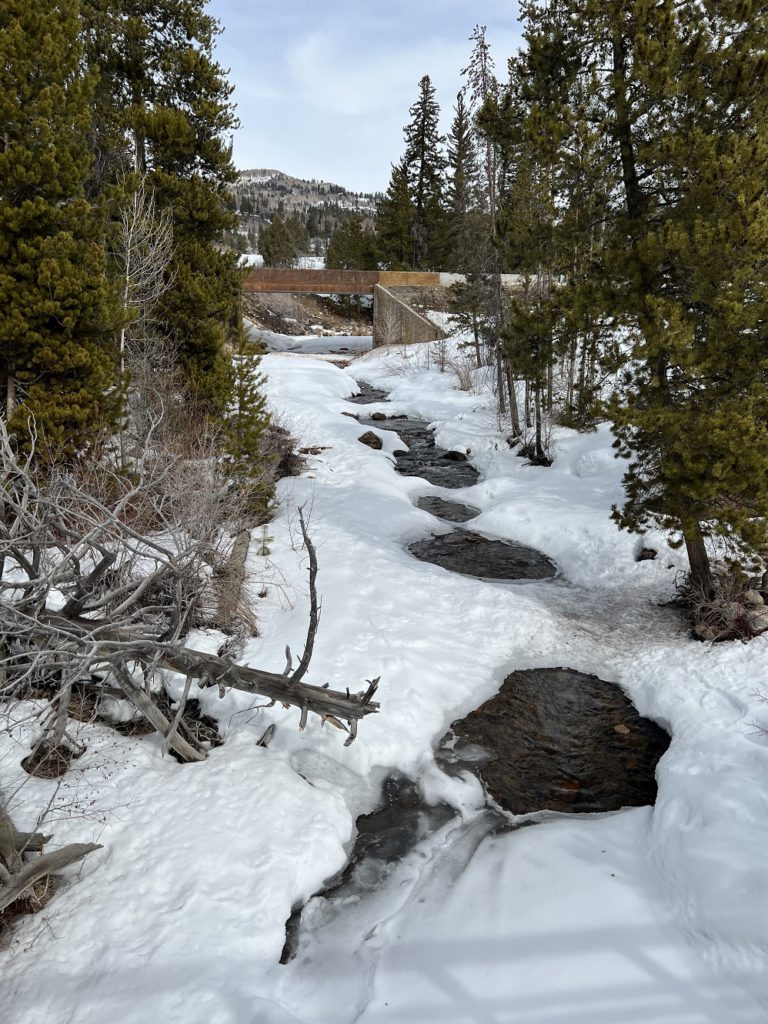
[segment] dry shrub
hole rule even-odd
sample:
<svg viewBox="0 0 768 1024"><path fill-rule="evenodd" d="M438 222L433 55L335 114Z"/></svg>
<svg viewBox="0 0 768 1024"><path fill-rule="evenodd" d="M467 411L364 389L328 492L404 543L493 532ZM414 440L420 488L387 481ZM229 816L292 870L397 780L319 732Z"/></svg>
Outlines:
<svg viewBox="0 0 768 1024"><path fill-rule="evenodd" d="M298 449L299 442L287 427L282 423L280 417L274 413L270 418L270 423L266 431L263 446L264 460L273 466L273 479L298 476L305 469L306 461Z"/></svg>
<svg viewBox="0 0 768 1024"><path fill-rule="evenodd" d="M447 359L447 366L456 378L459 390L466 392L475 392L475 378L477 370L476 360L466 353L461 353Z"/></svg>
<svg viewBox="0 0 768 1024"><path fill-rule="evenodd" d="M768 611L765 605L753 604L748 599L755 590L760 594L763 583L760 577L753 578L737 568L728 570L725 566L715 565L713 574L714 591L707 590L687 574L681 574L676 582L677 602L684 610L684 620L691 627L696 638L711 641L750 640L761 632L753 627L753 617L757 611Z"/></svg>

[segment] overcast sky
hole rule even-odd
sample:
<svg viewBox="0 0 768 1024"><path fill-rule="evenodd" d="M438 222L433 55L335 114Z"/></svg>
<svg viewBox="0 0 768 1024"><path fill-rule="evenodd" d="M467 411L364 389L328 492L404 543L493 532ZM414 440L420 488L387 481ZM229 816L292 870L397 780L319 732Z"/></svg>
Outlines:
<svg viewBox="0 0 768 1024"><path fill-rule="evenodd" d="M298 177L327 179L356 191L385 190L392 165L403 152L402 126L408 121L408 109L417 97L419 79L426 73L433 79L446 128L461 80L460 69L466 65L471 49L469 38L476 24L486 24L499 78L505 77L506 61L518 46L517 0L235 0L210 0L208 10L224 27L217 43L217 59L229 71L242 126L235 138L235 162L240 169L259 167L277 168Z"/></svg>

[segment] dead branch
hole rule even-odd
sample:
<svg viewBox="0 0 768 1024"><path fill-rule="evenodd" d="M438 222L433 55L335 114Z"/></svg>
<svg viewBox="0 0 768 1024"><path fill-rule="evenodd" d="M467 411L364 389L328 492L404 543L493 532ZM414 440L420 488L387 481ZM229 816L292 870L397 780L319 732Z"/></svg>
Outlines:
<svg viewBox="0 0 768 1024"><path fill-rule="evenodd" d="M205 760L205 753L195 748L182 737L178 735L175 728L143 689L136 684L123 663L116 659L110 663L113 672L124 694L134 706L165 739L166 745L175 751L185 763Z"/></svg>
<svg viewBox="0 0 768 1024"><path fill-rule="evenodd" d="M43 847L53 836L44 836L38 833L22 833L17 830L2 805L0 805L0 912L25 895L36 883L68 866L81 860L89 853L101 848L98 844L71 844L46 854L41 853ZM28 862L24 861L22 855L35 852L40 854Z"/></svg>
<svg viewBox="0 0 768 1024"><path fill-rule="evenodd" d="M28 458L20 458L0 422L0 567L0 697L43 691L50 699L41 715L38 748L74 746L67 733L70 698L76 683L106 694L115 685L182 761L202 761L206 751L185 734L184 709L193 681L201 687L217 686L222 696L229 688L268 698L272 702L299 709L302 730L310 713L355 737L359 720L377 710L374 685L358 694L305 684L321 615L317 587L318 559L301 510L299 520L309 559L310 612L303 655L294 671L289 651L284 674L236 665L231 659L189 650L182 640L191 625L217 625L216 612L222 608L220 582L229 579L241 589L249 537L226 507L227 482L215 458L196 459L163 449L153 453L146 449L136 473L127 475L106 464L100 469L90 463L85 477L64 466L42 476ZM163 687L162 669L178 673L184 678L183 697L171 722L152 695ZM228 602L224 615L229 626L238 612L237 602ZM150 447L158 422L154 421L149 437Z"/></svg>
<svg viewBox="0 0 768 1024"><path fill-rule="evenodd" d="M308 629L304 652L301 660L295 671L290 676L292 682L299 682L304 676L309 666L312 655L319 622L319 607L316 584L316 580L318 568L316 550L309 536L302 508L297 509L303 539L309 558L310 615L309 616Z"/></svg>

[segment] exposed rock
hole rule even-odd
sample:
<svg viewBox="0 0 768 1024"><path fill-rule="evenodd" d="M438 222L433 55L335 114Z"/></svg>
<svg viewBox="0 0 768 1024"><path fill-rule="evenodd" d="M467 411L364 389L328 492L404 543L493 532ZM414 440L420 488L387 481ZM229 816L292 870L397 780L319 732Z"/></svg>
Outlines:
<svg viewBox="0 0 768 1024"><path fill-rule="evenodd" d="M702 623L696 623L692 629L692 633L695 638L704 641L713 641L717 639L719 635L717 629L709 625Z"/></svg>
<svg viewBox="0 0 768 1024"><path fill-rule="evenodd" d="M381 412L374 412L370 418L375 421L379 421L386 420L386 415Z"/></svg>
<svg viewBox="0 0 768 1024"><path fill-rule="evenodd" d="M768 610L761 608L760 610L750 611L747 612L747 623L752 631L756 633L761 633L768 630Z"/></svg>
<svg viewBox="0 0 768 1024"><path fill-rule="evenodd" d="M379 450L382 449L382 440L377 434L372 431L368 431L358 438L358 441L373 449Z"/></svg>
<svg viewBox="0 0 768 1024"><path fill-rule="evenodd" d="M442 458L452 461L459 462L467 462L467 455L461 451L455 450L448 450L443 454Z"/></svg>
<svg viewBox="0 0 768 1024"><path fill-rule="evenodd" d="M658 553L656 549L646 547L642 547L636 556L636 561L640 562L648 560L654 560L657 556Z"/></svg>
<svg viewBox="0 0 768 1024"><path fill-rule="evenodd" d="M744 613L745 609L738 601L728 601L716 606L721 613L725 621L730 624L736 622Z"/></svg>
<svg viewBox="0 0 768 1024"><path fill-rule="evenodd" d="M744 592L741 596L741 601L748 606L761 606L765 603L762 595L756 589L751 589Z"/></svg>
<svg viewBox="0 0 768 1024"><path fill-rule="evenodd" d="M359 415L347 411L343 411L342 410L341 415L358 420L359 420Z"/></svg>

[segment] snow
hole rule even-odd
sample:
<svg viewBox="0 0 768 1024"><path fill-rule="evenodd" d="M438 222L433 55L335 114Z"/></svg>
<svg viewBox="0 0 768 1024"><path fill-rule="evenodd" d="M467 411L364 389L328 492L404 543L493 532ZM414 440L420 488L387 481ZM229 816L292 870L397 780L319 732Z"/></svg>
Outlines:
<svg viewBox="0 0 768 1024"><path fill-rule="evenodd" d="M0 735L0 784L20 828L31 825L49 800L57 842L94 840L103 843L40 915L23 920L3 950L0 1018L7 1024L102 1024L162 1020L168 1024L422 1024L647 1024L755 1024L768 1016L768 869L768 797L765 785L768 751L766 639L710 646L687 640L668 601L683 562L661 534L644 539L661 553L655 561L635 562L638 538L617 531L609 507L621 498L622 464L613 458L607 427L590 435L559 431L553 468L530 468L510 450L484 391L461 391L451 370L440 373L438 346L369 351L344 370L310 353L336 347L340 339L270 337L263 362L271 405L305 446L322 447L302 476L281 482L281 512L252 542L248 565L260 635L245 644L243 662L282 672L286 645L301 653L309 602L295 506L305 506L320 563L321 625L308 681L356 691L380 675L380 713L363 721L355 744L313 720L299 733L297 712L265 707L243 694L200 693L205 712L217 716L227 741L202 764L181 766L162 754L158 739L126 739L96 724L81 727L88 750L61 782L28 779L17 765L30 740L29 708L16 711L12 727ZM445 777L434 764L432 746L451 722L490 697L512 669L563 665L619 682L641 711L670 730L673 743L659 765L657 805L597 816L544 815L530 827L497 833L498 818L484 810L477 781ZM344 865L357 815L374 807L382 779L394 768L419 779L425 796L453 803L459 816L411 851L369 898L309 902L299 954L289 965L278 965L287 915ZM482 510L472 529L537 547L559 563L554 581L510 584L464 578L411 558L406 545L444 527L413 503L427 493L463 499ZM365 427L341 412L365 415L376 410L424 417L435 426L438 444L466 451L482 477L476 486L452 492L394 473L392 452L402 444L385 430L381 452L357 442ZM349 404L357 378L387 389L392 401L377 407ZM214 651L223 637L201 631L190 642ZM278 728L268 750L255 744L271 722Z"/></svg>
<svg viewBox="0 0 768 1024"><path fill-rule="evenodd" d="M363 335L335 335L328 337L320 337L316 334L292 336L279 334L247 323L252 338L261 340L269 352L309 354L331 354L345 353L358 354L369 351L372 346L372 337Z"/></svg>
<svg viewBox="0 0 768 1024"><path fill-rule="evenodd" d="M264 266L264 259L259 253L246 253L239 257L239 265L242 267L254 267L256 268Z"/></svg>
<svg viewBox="0 0 768 1024"><path fill-rule="evenodd" d="M310 256L300 256L296 261L296 267L299 269L325 269L325 258L322 256ZM241 256L239 261L240 266L253 267L262 267L265 265L263 255L256 253L246 253ZM258 183L268 179L249 179Z"/></svg>

